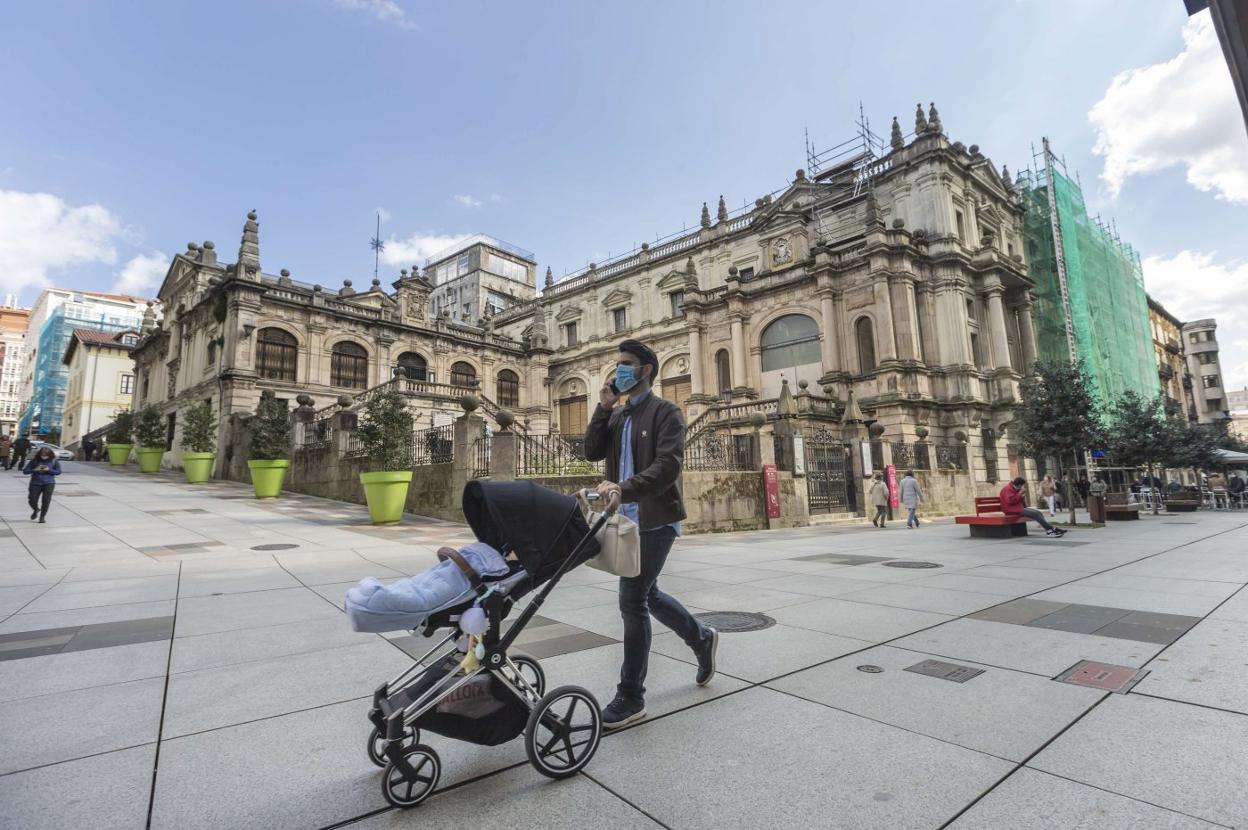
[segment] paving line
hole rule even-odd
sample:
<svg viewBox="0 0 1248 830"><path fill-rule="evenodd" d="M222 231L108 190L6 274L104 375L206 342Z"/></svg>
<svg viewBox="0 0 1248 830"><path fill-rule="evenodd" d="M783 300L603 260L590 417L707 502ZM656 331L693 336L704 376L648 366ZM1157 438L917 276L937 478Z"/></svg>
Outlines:
<svg viewBox="0 0 1248 830"><path fill-rule="evenodd" d="M178 573L178 582L175 591L173 615L174 619L170 637L160 715L154 758L148 808L145 827L150 830L153 816L161 747L163 740L163 728L167 707L173 647L175 641L178 600L177 594L180 586L182 568L179 562Z"/></svg>

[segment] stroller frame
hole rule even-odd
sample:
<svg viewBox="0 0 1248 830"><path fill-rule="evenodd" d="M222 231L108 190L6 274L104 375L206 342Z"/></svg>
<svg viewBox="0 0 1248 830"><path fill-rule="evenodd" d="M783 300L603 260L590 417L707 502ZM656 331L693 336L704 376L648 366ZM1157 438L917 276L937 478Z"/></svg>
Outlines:
<svg viewBox="0 0 1248 830"><path fill-rule="evenodd" d="M522 580L506 586L507 579L492 584L470 577L489 626L479 641L484 650L476 669L462 674L459 661L415 696L412 688L424 684L458 649L454 642L463 636L458 615L428 618L420 630L428 638L449 623L450 632L400 674L376 688L368 717L374 728L368 743L369 759L384 768L382 784L384 797L395 807L415 807L435 791L441 771L441 761L433 749L419 742L418 720L448 696L487 672L530 711L524 734L528 760L544 776L561 779L574 775L587 765L599 745L603 731L601 709L592 694L579 686L563 686L545 694L545 675L536 659L526 654L508 655L509 649L589 541L595 538L615 509L611 507L598 518L504 633L501 625L516 601L509 594ZM587 723L575 719L577 707L582 701ZM521 666L528 667L535 676L533 682L524 676ZM589 737L575 744L572 738L588 731ZM573 517L569 515L559 533L565 533ZM548 741L538 739L542 729L551 735ZM571 701L565 712L560 712L564 701Z"/></svg>

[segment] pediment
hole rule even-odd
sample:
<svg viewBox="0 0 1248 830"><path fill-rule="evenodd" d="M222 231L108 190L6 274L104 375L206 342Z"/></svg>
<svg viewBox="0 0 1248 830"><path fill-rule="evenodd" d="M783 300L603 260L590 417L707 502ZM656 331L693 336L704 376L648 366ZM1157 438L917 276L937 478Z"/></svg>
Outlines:
<svg viewBox="0 0 1248 830"><path fill-rule="evenodd" d="M627 304L632 298L632 293L626 290L616 288L606 295L602 301L602 305L606 307L615 307Z"/></svg>
<svg viewBox="0 0 1248 830"><path fill-rule="evenodd" d="M682 290L685 284L687 275L684 270L673 270L657 282L657 286L661 291L666 292L676 290Z"/></svg>
<svg viewBox="0 0 1248 830"><path fill-rule="evenodd" d="M981 208L978 212L978 218L982 221L999 224L1002 222L1002 217L995 207L990 204Z"/></svg>
<svg viewBox="0 0 1248 830"><path fill-rule="evenodd" d="M559 323L567 322L579 319L582 315L582 309L579 305L570 304L561 309L555 318Z"/></svg>

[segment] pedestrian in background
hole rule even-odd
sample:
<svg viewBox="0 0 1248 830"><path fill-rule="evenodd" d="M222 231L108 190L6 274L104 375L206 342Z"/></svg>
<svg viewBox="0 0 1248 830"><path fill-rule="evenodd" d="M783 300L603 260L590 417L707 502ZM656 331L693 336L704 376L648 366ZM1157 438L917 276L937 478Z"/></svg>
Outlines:
<svg viewBox="0 0 1248 830"><path fill-rule="evenodd" d="M7 434L0 437L0 463L6 471L10 468L10 463L11 439Z"/></svg>
<svg viewBox="0 0 1248 830"><path fill-rule="evenodd" d="M887 509L889 502L889 490L880 473L876 473L869 494L870 501L876 508L875 515L872 520L872 524L880 528L885 527Z"/></svg>
<svg viewBox="0 0 1248 830"><path fill-rule="evenodd" d="M93 456L96 448L94 442L89 438L83 440L81 447L83 454L83 460L89 462L94 460Z"/></svg>
<svg viewBox="0 0 1248 830"><path fill-rule="evenodd" d="M24 467L23 473L32 476L27 500L32 509L31 520L38 519L39 523L45 522L55 484L55 477L61 474L61 467L52 450L43 446Z"/></svg>
<svg viewBox="0 0 1248 830"><path fill-rule="evenodd" d="M913 471L907 471L900 484L900 502L908 509L907 520L907 528L917 528L920 523L916 514L917 507L924 503L924 497L919 483L915 477Z"/></svg>
<svg viewBox="0 0 1248 830"><path fill-rule="evenodd" d="M1086 475L1081 476L1076 485L1076 489L1079 494L1082 504L1086 507L1088 502L1087 501L1090 490L1090 483Z"/></svg>
<svg viewBox="0 0 1248 830"><path fill-rule="evenodd" d="M1055 516L1055 505L1057 489L1056 483L1051 475L1046 474L1042 480L1040 486L1040 493L1046 504L1050 518Z"/></svg>
<svg viewBox="0 0 1248 830"><path fill-rule="evenodd" d="M27 455L32 447L29 439L23 435L17 438L12 444L11 448L12 452L12 457L10 469L14 468L23 469L26 462Z"/></svg>

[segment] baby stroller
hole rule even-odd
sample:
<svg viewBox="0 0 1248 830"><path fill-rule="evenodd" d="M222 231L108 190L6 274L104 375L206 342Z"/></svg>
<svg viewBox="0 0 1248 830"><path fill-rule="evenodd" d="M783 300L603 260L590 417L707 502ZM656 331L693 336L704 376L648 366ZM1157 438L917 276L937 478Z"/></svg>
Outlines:
<svg viewBox="0 0 1248 830"><path fill-rule="evenodd" d="M523 734L528 761L542 774L555 779L573 776L587 765L602 739L602 719L599 704L590 692L578 686L561 686L547 693L544 673L536 658L509 650L565 572L599 553L596 536L615 504L590 529L575 499L526 481L497 482L471 481L464 489L463 512L477 539L504 554L513 553L517 561L511 573L491 580L481 579L461 557L456 560L472 585L477 598L430 616L419 630L428 638L445 631L445 636L401 675L376 688L368 717L374 726L368 740L368 754L373 763L384 768L381 788L388 803L401 808L417 806L435 790L442 771L438 752L421 741L423 731L486 746L498 745ZM462 647L461 616L479 604L488 626L467 662ZM501 625L517 599L541 585L541 589L504 633Z"/></svg>

